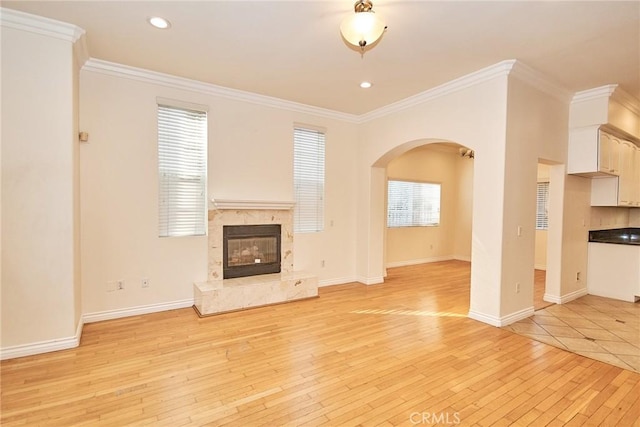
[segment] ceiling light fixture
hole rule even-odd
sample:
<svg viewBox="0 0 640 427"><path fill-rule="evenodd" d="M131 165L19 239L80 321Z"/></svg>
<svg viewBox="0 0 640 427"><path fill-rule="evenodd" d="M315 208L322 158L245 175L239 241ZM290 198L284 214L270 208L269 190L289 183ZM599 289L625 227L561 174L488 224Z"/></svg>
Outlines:
<svg viewBox="0 0 640 427"><path fill-rule="evenodd" d="M370 88L372 85L372 83L367 81L364 81L360 83L360 87L364 89Z"/></svg>
<svg viewBox="0 0 640 427"><path fill-rule="evenodd" d="M169 21L161 17L153 16L155 17L152 17L148 18L148 22L154 27L160 29L166 29L170 28L171 25Z"/></svg>
<svg viewBox="0 0 640 427"><path fill-rule="evenodd" d="M357 0L354 5L354 9L355 13L348 16L343 20L340 29L341 34L345 41L354 46L359 47L362 55L364 54L365 48L370 46L376 42L382 35L387 27L382 18L372 10L373 4L371 0Z"/></svg>

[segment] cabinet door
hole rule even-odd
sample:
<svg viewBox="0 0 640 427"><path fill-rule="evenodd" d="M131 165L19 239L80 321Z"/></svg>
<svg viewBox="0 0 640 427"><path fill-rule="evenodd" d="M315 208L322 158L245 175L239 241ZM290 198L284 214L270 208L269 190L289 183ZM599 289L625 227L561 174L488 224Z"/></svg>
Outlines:
<svg viewBox="0 0 640 427"><path fill-rule="evenodd" d="M632 184L634 189L634 206L640 207L640 147L636 146L634 150L634 180Z"/></svg>
<svg viewBox="0 0 640 427"><path fill-rule="evenodd" d="M601 131L599 133L598 164L598 171L601 172L612 175L619 175L620 140L605 132Z"/></svg>
<svg viewBox="0 0 640 427"><path fill-rule="evenodd" d="M615 175L619 175L621 166L620 164L621 158L620 152L622 143L617 138L610 136L610 147L609 162L610 160L609 167L609 172Z"/></svg>
<svg viewBox="0 0 640 427"><path fill-rule="evenodd" d="M610 135L604 132L600 131L599 134L598 160L598 171L608 173L610 172L609 164L610 165L611 144L611 139Z"/></svg>
<svg viewBox="0 0 640 427"><path fill-rule="evenodd" d="M634 187L635 175L636 175L634 167L635 163L635 145L627 141L623 141L619 147L619 177L618 206L635 206L635 191Z"/></svg>

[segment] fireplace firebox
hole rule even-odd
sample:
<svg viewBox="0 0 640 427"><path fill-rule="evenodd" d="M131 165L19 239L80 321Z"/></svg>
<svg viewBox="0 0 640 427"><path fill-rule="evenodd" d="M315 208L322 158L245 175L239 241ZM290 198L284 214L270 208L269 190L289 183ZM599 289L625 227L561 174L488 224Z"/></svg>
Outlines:
<svg viewBox="0 0 640 427"><path fill-rule="evenodd" d="M223 226L223 277L226 279L264 274L277 273L281 272L281 224L268 224L266 225L249 225Z"/></svg>

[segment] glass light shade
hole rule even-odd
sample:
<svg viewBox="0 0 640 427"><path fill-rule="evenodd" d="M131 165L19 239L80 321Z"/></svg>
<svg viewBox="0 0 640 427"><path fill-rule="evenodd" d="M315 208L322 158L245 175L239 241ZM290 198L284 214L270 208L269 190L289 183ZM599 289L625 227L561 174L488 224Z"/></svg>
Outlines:
<svg viewBox="0 0 640 427"><path fill-rule="evenodd" d="M385 29L385 24L383 19L378 15L370 11L368 12L357 12L346 17L343 21L340 27L341 34L348 43L358 47L362 47L370 45L380 38Z"/></svg>

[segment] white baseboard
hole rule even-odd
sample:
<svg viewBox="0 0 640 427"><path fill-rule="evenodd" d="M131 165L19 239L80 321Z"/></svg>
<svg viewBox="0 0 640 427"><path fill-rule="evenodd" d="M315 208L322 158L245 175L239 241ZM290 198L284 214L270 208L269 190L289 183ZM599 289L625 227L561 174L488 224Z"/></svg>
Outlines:
<svg viewBox="0 0 640 427"><path fill-rule="evenodd" d="M361 283L367 285L381 284L384 283L384 279L382 276L374 277L365 277L359 276L361 277L357 277L356 281Z"/></svg>
<svg viewBox="0 0 640 427"><path fill-rule="evenodd" d="M471 256L463 255L455 255L454 254L453 259L461 261L470 262L471 262Z"/></svg>
<svg viewBox="0 0 640 427"><path fill-rule="evenodd" d="M318 287L322 287L329 286L345 284L350 283L358 281L357 280L355 276L351 277L348 277L332 279L327 279L319 281L318 286Z"/></svg>
<svg viewBox="0 0 640 427"><path fill-rule="evenodd" d="M586 288L580 289L561 296L560 297L552 295L545 293L543 296L543 300L549 302L559 304L563 304L571 301L581 297L587 295L588 292Z"/></svg>
<svg viewBox="0 0 640 427"><path fill-rule="evenodd" d="M505 326L516 322L523 319L533 316L535 312L534 307L530 305L530 307L523 309L505 316L500 317L501 322L500 326Z"/></svg>
<svg viewBox="0 0 640 427"><path fill-rule="evenodd" d="M32 343L8 347L0 349L0 359L4 360L50 352L75 348L79 346L84 322L82 317L80 317L76 330L75 335L70 337L43 341Z"/></svg>
<svg viewBox="0 0 640 427"><path fill-rule="evenodd" d="M194 298L187 299L164 303L153 304L120 309L110 310L92 313L87 313L83 315L84 323L89 323L120 318L132 316L152 313L170 310L190 307L194 305Z"/></svg>
<svg viewBox="0 0 640 427"><path fill-rule="evenodd" d="M454 259L454 257L450 256L439 256L437 257L433 257L417 259L400 261L393 262L387 263L386 267L391 268L407 266L416 265L435 262L446 261Z"/></svg>
<svg viewBox="0 0 640 427"><path fill-rule="evenodd" d="M547 267L546 265L540 265L536 264L535 266L534 264L534 269L539 270L541 270L546 271Z"/></svg>
<svg viewBox="0 0 640 427"><path fill-rule="evenodd" d="M468 314L469 318L489 324L493 326L500 327L505 326L518 321L529 317L534 314L534 310L533 306L532 306L525 309L512 313L508 315L499 317L488 315L474 311L470 310Z"/></svg>

